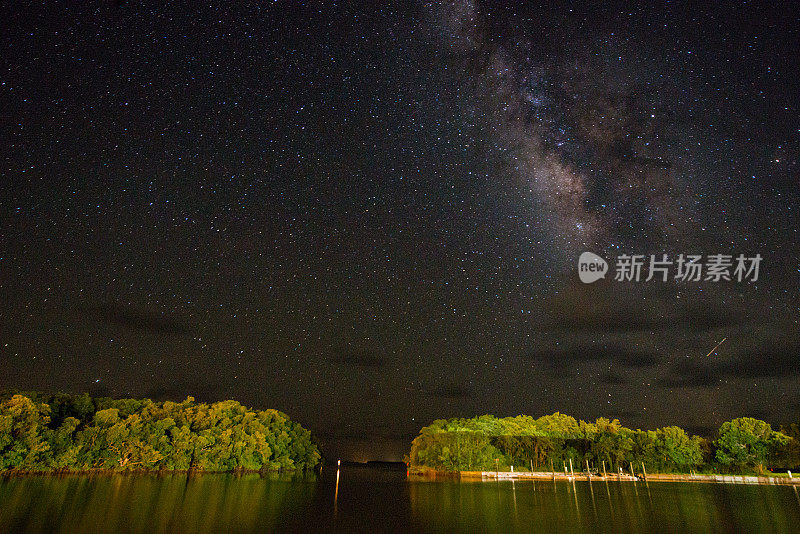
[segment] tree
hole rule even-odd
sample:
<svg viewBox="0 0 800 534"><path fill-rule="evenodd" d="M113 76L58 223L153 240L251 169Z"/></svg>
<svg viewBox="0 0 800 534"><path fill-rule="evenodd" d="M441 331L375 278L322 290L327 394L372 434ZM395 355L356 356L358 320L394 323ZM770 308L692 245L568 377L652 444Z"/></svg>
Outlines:
<svg viewBox="0 0 800 534"><path fill-rule="evenodd" d="M9 399L0 403L0 469L11 469L42 470L47 468L46 461L46 456L49 446L43 435L49 420L49 406L41 403L36 403L29 398L22 395L15 395Z"/></svg>
<svg viewBox="0 0 800 534"><path fill-rule="evenodd" d="M159 403L146 399L94 399L85 395L31 393L24 395L15 394L0 401L0 470L125 469L194 469L227 471L237 469L259 470L270 469L310 469L320 464L321 455L311 433L282 413L275 410L253 411L232 400L210 404L196 404L191 396L181 403L169 402ZM48 400L56 405L57 423L50 418L51 408L42 399Z"/></svg>
<svg viewBox="0 0 800 534"><path fill-rule="evenodd" d="M661 471L677 470L685 472L696 467L702 463L702 451L699 437L690 438L683 429L676 426L660 428L656 432L653 451L654 457L651 461L651 465L658 466Z"/></svg>
<svg viewBox="0 0 800 534"><path fill-rule="evenodd" d="M776 448L787 444L790 438L784 434L772 430L770 424L757 419L744 417L721 424L716 442L716 459L723 465L733 470L742 471L749 468L753 468L759 473L764 473L764 466Z"/></svg>

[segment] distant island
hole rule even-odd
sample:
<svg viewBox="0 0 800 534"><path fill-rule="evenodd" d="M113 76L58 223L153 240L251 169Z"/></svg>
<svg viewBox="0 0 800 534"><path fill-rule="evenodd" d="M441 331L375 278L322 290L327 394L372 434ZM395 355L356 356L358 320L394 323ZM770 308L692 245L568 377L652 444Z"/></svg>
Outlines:
<svg viewBox="0 0 800 534"><path fill-rule="evenodd" d="M314 469L321 461L321 454L309 431L278 410L251 410L232 400L210 403L197 403L192 396L181 402L155 402L149 399L127 399L93 398L87 394L75 395L60 393L51 394L35 392L7 393L0 395L0 472L60 472L105 470L122 471L139 470L200 471L213 472L243 470L257 471Z"/></svg>
<svg viewBox="0 0 800 534"><path fill-rule="evenodd" d="M600 473L630 472L631 468L651 473L765 473L768 467L797 468L800 463L800 432L796 424L781 427L782 432L773 430L770 424L754 418L739 418L722 424L713 439L689 435L680 427L670 426L653 430L632 430L621 425L619 421L600 418L593 422L579 421L568 415L555 413L537 418L526 416L499 418L489 415L465 419L459 418L437 420L422 429L413 441L410 453L406 459L411 470L462 471L507 471L512 470L523 471L560 471L570 466L576 471L583 471L588 464L591 470Z"/></svg>

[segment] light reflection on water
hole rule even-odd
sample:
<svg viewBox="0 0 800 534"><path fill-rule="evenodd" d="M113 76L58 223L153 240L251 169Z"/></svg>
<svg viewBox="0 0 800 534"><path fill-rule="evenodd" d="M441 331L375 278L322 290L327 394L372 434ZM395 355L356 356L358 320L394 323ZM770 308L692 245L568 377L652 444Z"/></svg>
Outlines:
<svg viewBox="0 0 800 534"><path fill-rule="evenodd" d="M438 532L629 532L791 532L800 524L800 497L795 487L670 483L511 481L472 482L406 481L405 471L346 466L339 470L327 467L322 477L282 475L133 475L0 478L0 532L200 532L333 531L344 532L417 531Z"/></svg>
<svg viewBox="0 0 800 534"><path fill-rule="evenodd" d="M0 482L0 532L192 532L259 531L305 510L314 496L316 486L315 481L301 478L275 477L265 479L256 474L239 475L113 475L10 478Z"/></svg>
<svg viewBox="0 0 800 534"><path fill-rule="evenodd" d="M783 486L752 486L691 483L565 482L502 481L453 484L411 484L410 489L412 510L416 518L433 530L466 532L485 531L526 532L534 531L577 532L797 532L800 519L800 501L795 488Z"/></svg>

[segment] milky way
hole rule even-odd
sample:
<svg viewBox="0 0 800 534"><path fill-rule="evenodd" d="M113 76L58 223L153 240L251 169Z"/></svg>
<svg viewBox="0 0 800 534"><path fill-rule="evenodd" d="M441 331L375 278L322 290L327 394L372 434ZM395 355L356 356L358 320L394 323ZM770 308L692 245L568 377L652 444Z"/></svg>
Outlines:
<svg viewBox="0 0 800 534"><path fill-rule="evenodd" d="M437 2L278 2L89 2L11 6L1 23L0 87L0 387L86 391L99 395L240 400L249 406L281 408L319 436L331 457L400 459L420 426L440 417L565 412L581 418L620 417L627 426L649 428L671 424L710 428L735 415L795 420L800 400L798 269L800 214L798 193L800 36L793 4L705 3L689 11L677 4L568 5L500 0ZM611 260L619 254L762 254L763 268L758 283L579 282L576 256L587 248ZM721 338L728 338L711 359L702 359Z"/></svg>
<svg viewBox="0 0 800 534"><path fill-rule="evenodd" d="M521 20L516 11L506 15L514 26L488 29L487 14L475 1L465 0L434 5L431 18L440 22L451 52L459 58L476 95L497 147L509 160L503 176L529 186L538 226L556 235L555 245L565 248L571 257L580 248L608 249L635 242L636 234L646 233L649 247L656 247L677 236L690 215L683 191L677 195L671 155L676 147L670 144L670 124L674 116L661 101L674 92L674 84L655 73L656 58L639 59L631 51L631 42L614 39L599 41L586 38L570 43L574 50L542 47L526 38L525 28L546 23L532 19ZM556 28L546 36L554 42L565 37ZM606 62L612 53L616 55L610 64Z"/></svg>

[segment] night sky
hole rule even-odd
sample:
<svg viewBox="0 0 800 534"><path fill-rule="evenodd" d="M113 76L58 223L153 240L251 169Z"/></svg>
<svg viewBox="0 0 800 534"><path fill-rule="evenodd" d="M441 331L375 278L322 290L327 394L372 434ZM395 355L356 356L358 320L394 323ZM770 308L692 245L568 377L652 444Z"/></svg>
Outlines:
<svg viewBox="0 0 800 534"><path fill-rule="evenodd" d="M572 9L569 4L489 1L303 4L279 1L180 6L132 2L6 3L0 14L0 386L162 399L239 400L246 405L283 410L319 436L328 457L400 460L420 427L436 417L567 413L580 418L617 417L628 427L650 428L674 423L704 434L726 419L747 415L778 422L800 419L799 281L800 26L791 2L764 7L748 2L631 8L629 2ZM577 256L588 249L613 262L619 254L760 254L763 258L757 282L617 282L612 276L588 286L577 280Z"/></svg>

